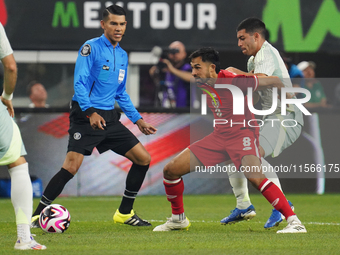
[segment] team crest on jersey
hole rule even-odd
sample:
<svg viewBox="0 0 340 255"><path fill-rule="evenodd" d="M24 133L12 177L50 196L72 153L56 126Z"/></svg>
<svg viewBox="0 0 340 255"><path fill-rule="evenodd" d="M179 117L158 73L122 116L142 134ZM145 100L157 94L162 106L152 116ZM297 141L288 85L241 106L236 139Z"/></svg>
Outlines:
<svg viewBox="0 0 340 255"><path fill-rule="evenodd" d="M89 44L85 44L82 48L80 53L82 57L83 56L89 56L91 52L91 46Z"/></svg>
<svg viewBox="0 0 340 255"><path fill-rule="evenodd" d="M120 85L123 81L125 76L125 70L124 69L120 69L119 72L118 82Z"/></svg>
<svg viewBox="0 0 340 255"><path fill-rule="evenodd" d="M77 133L74 133L73 138L76 140L80 140L81 138L81 134L79 132L75 132Z"/></svg>
<svg viewBox="0 0 340 255"><path fill-rule="evenodd" d="M219 108L220 104L218 100L212 100L212 104L215 108Z"/></svg>

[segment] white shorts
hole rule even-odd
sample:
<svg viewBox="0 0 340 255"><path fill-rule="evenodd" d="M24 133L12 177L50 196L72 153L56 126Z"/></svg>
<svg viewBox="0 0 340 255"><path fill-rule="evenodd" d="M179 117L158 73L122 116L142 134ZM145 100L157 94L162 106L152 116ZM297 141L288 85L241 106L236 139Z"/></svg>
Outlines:
<svg viewBox="0 0 340 255"><path fill-rule="evenodd" d="M7 111L0 110L0 165L8 165L15 162L20 156L26 155L26 151L23 143L20 131L17 125L14 121L9 115Z"/></svg>
<svg viewBox="0 0 340 255"><path fill-rule="evenodd" d="M260 128L260 139L259 137L260 146L264 149L265 153L265 157L269 156L276 157L285 149L291 145L297 140L301 133L302 129L302 125L295 121L295 112L291 112L284 116L279 114L275 115L266 116L266 121L264 121L264 125ZM270 119L278 119L281 121L270 121ZM296 123L296 127L286 127L289 126L294 126ZM283 119L284 120L283 125L282 124Z"/></svg>

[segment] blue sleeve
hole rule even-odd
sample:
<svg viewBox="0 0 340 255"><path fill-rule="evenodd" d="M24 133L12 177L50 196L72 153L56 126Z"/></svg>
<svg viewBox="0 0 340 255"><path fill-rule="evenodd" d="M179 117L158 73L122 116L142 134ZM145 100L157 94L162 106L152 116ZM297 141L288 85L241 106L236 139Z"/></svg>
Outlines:
<svg viewBox="0 0 340 255"><path fill-rule="evenodd" d="M79 104L80 108L84 111L92 107L89 97L90 90L91 88L91 84L88 84L92 66L94 61L95 51L93 45L87 42L81 48L78 52L78 56L76 61L74 75L74 98ZM84 47L88 47L89 51L85 51Z"/></svg>
<svg viewBox="0 0 340 255"><path fill-rule="evenodd" d="M132 103L132 102L129 95L127 94L126 89L127 69L128 62L127 64L126 62L125 75L124 79L122 82L118 87L115 99L116 99L120 107L129 119L134 123L140 119L142 118Z"/></svg>

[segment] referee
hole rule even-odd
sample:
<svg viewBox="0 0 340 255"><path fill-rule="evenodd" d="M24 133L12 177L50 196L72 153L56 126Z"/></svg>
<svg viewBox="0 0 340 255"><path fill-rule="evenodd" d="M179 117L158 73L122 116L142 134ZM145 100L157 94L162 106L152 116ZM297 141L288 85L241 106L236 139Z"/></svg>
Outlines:
<svg viewBox="0 0 340 255"><path fill-rule="evenodd" d="M74 74L74 94L71 105L68 151L61 170L51 179L45 190L38 206L33 214L31 227L39 227L38 221L40 212L54 201L61 192L68 181L72 179L80 167L85 155L91 155L95 146L100 153L111 150L127 158L133 162L126 179L126 187L121 204L113 216L114 222L128 224L134 226L150 226L150 223L139 218L132 209L135 198L143 182L151 160L150 155L139 141L119 120L120 114L113 108L116 100L120 107L131 121L137 125L141 132L146 135L155 134L157 129L144 121L133 105L126 91L126 81L128 61L127 53L120 47L119 43L122 39L126 29L126 11L118 5L111 5L104 10L101 25L104 32L102 36L86 41L79 51Z"/></svg>

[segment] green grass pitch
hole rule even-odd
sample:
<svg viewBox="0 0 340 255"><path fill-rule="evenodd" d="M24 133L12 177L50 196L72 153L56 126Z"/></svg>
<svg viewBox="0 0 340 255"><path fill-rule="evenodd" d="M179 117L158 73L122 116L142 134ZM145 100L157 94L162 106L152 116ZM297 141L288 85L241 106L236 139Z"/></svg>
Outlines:
<svg viewBox="0 0 340 255"><path fill-rule="evenodd" d="M286 222L281 223L279 227L271 230L265 230L263 226L271 212L271 206L260 194L250 195L258 216L247 222L242 222L232 225L220 225L219 221L228 214L235 205L235 198L231 195L190 195L184 196L186 214L193 224L188 231L153 232L151 227L133 227L126 225L114 224L112 218L114 212L120 204L121 197L78 197L58 198L55 202L63 205L71 212L71 222L70 227L64 234L47 234L38 229L32 229L32 233L36 235L36 240L47 247L47 251L31 251L41 254L138 254L183 254L187 255L192 254L340 254L339 240L340 232L340 194L328 194L320 196L312 194L296 195L290 194L286 197L294 203L295 211L307 228L308 234L276 234L276 230L281 229L286 226ZM167 217L171 215L170 205L165 196L139 196L136 200L134 208L140 217L149 220L155 226L164 223ZM12 248L16 240L16 228L13 210L10 200L2 198L0 202L0 254L14 254L28 252L16 251ZM38 199L34 199L34 206L38 204Z"/></svg>

